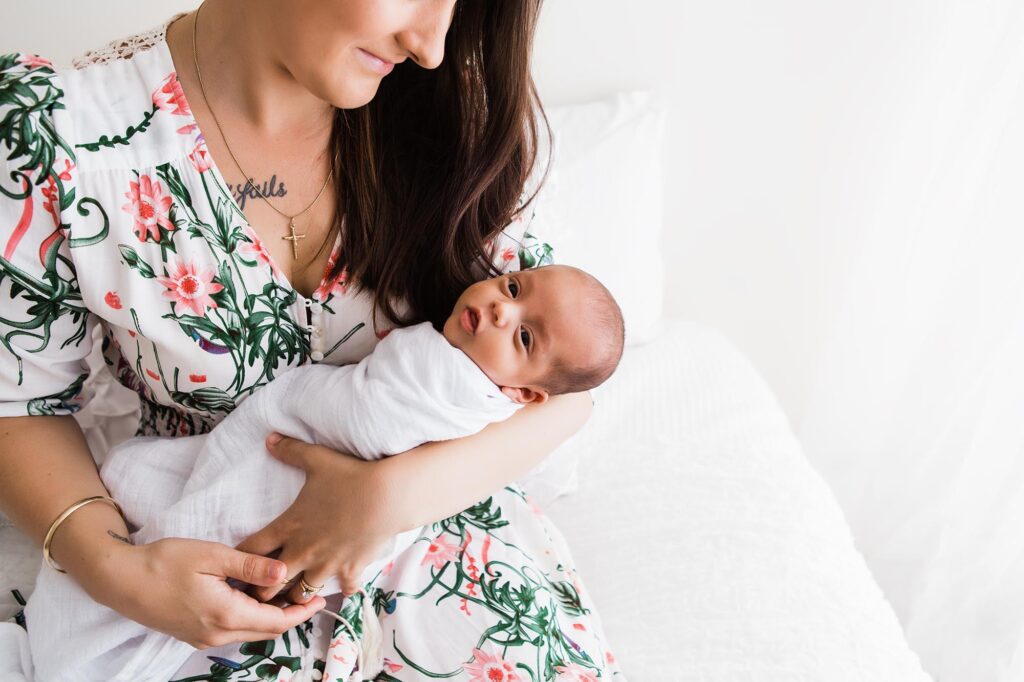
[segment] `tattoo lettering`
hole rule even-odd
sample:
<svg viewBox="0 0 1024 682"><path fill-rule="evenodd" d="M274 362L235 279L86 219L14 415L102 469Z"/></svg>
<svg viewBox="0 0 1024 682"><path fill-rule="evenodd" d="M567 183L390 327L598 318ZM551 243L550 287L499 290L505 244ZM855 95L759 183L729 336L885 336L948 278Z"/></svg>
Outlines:
<svg viewBox="0 0 1024 682"><path fill-rule="evenodd" d="M287 193L284 182L278 183L275 173L269 180L264 181L262 185L257 184L253 178L249 178L247 182L243 184L233 185L229 184L228 187L234 196L240 208L244 210L247 200L251 198L255 200L259 198L260 193L267 197L284 197Z"/></svg>
<svg viewBox="0 0 1024 682"><path fill-rule="evenodd" d="M108 529L108 535L126 544L132 545L133 544L130 539L120 535L111 530Z"/></svg>

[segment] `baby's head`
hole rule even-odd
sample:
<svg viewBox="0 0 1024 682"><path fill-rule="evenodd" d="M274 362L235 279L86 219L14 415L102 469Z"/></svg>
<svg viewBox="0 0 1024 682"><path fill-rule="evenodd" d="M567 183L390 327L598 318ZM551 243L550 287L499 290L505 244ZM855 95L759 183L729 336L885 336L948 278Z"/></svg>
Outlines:
<svg viewBox="0 0 1024 682"><path fill-rule="evenodd" d="M622 356L624 329L621 310L607 289L588 273L570 266L552 265L508 274L472 284L462 294L444 325L443 334L452 345L466 353L485 374L510 398L519 403L542 402L552 395L588 390L601 384L612 374Z"/></svg>

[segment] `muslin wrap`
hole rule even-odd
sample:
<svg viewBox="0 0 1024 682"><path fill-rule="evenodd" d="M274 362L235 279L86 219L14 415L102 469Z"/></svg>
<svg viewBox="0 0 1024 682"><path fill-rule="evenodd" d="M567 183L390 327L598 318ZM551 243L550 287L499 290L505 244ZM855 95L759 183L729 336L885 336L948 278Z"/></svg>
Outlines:
<svg viewBox="0 0 1024 682"><path fill-rule="evenodd" d="M452 439L476 433L490 423L506 419L521 406L504 395L466 354L452 346L428 323L391 331L358 365L305 365L280 375L243 402L208 434L181 438L133 438L112 450L103 463L100 477L124 510L136 545L167 537L185 537L216 541L232 547L276 518L295 500L304 482L304 473L273 458L265 449L264 440L271 431L369 459L401 453L422 443ZM25 610L31 651L37 681L130 680L168 680L195 650L191 645L147 628L92 600L70 577L44 565ZM364 582L372 578L391 558L420 537L420 528L397 535L360 577ZM333 579L320 594L326 596L341 590Z"/></svg>

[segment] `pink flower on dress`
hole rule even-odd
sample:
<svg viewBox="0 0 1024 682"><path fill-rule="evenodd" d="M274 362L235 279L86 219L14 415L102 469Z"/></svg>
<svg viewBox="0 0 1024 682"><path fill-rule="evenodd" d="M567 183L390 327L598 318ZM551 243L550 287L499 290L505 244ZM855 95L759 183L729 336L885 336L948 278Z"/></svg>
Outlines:
<svg viewBox="0 0 1024 682"><path fill-rule="evenodd" d="M440 569L449 561L457 560L459 551L461 548L457 545L453 544L442 535L434 539L429 546L426 554L420 564L425 565L432 562L435 568Z"/></svg>
<svg viewBox="0 0 1024 682"><path fill-rule="evenodd" d="M247 229L246 236L252 241L248 242L243 242L238 245L238 251L246 258L262 264L270 268L272 273L275 277L279 276L279 272L272 259L271 255L262 241L253 231Z"/></svg>
<svg viewBox="0 0 1024 682"><path fill-rule="evenodd" d="M400 664L394 662L390 659L385 657L383 661L383 666L387 669L389 673L395 673L401 670L404 666Z"/></svg>
<svg viewBox="0 0 1024 682"><path fill-rule="evenodd" d="M575 663L565 666L555 666L555 669L558 674L555 678L556 682L599 682L597 677L595 671L583 667Z"/></svg>
<svg viewBox="0 0 1024 682"><path fill-rule="evenodd" d="M161 380L160 379L160 375L155 372L147 368L145 371L148 376L153 379L157 381Z"/></svg>
<svg viewBox="0 0 1024 682"><path fill-rule="evenodd" d="M515 250L511 247L506 247L502 253L502 257L503 263L507 263L512 260L515 256Z"/></svg>
<svg viewBox="0 0 1024 682"><path fill-rule="evenodd" d="M115 291L108 291L104 297L104 300L107 305L113 309L118 310L122 308L122 305L118 295Z"/></svg>
<svg viewBox="0 0 1024 682"><path fill-rule="evenodd" d="M176 72L171 72L165 79L160 88L153 92L152 99L155 105L160 109L176 115L190 116L191 112L189 106L177 77Z"/></svg>
<svg viewBox="0 0 1024 682"><path fill-rule="evenodd" d="M334 294L339 294L344 295L347 290L347 270L343 270L337 277L332 280L328 280L329 273L336 263L340 253L340 245L335 247L329 257L321 278L321 284L313 294L313 298L320 302L324 302Z"/></svg>
<svg viewBox="0 0 1024 682"><path fill-rule="evenodd" d="M59 192L55 181L52 176L47 176L47 185L41 190L44 197L43 208L52 216L55 225L60 225L59 208Z"/></svg>
<svg viewBox="0 0 1024 682"><path fill-rule="evenodd" d="M463 669L470 677L469 682L521 682L521 678L515 671L513 665L496 654L492 656L475 647L473 651L474 662L464 664Z"/></svg>
<svg viewBox="0 0 1024 682"><path fill-rule="evenodd" d="M75 167L71 161L67 159L63 159L65 166L64 170L59 173L59 178L64 181L69 181L72 179L71 172Z"/></svg>
<svg viewBox="0 0 1024 682"><path fill-rule="evenodd" d="M214 281L215 272L212 268L206 267L201 268L194 263L185 264L179 261L174 264L172 270L167 277L155 278L168 289L162 293L164 298L175 302L179 307L191 310L193 314L200 317L204 316L207 308L217 308L216 303L212 300L211 295L220 292L224 286Z"/></svg>
<svg viewBox="0 0 1024 682"><path fill-rule="evenodd" d="M134 216L134 230L140 241L145 241L148 236L154 241L160 241L159 226L163 227L169 231L176 229L174 225L169 218L169 212L172 202L172 198L164 193L161 184L153 181L149 175L141 175L138 182L130 182L130 190L124 194L131 201L122 206L122 210Z"/></svg>
<svg viewBox="0 0 1024 682"><path fill-rule="evenodd" d="M18 61L18 63L29 66L30 68L41 67L53 68L52 62L44 58L37 55L23 55Z"/></svg>
<svg viewBox="0 0 1024 682"><path fill-rule="evenodd" d="M358 655L358 649L355 644L346 638L337 638L329 643L329 650L333 659L339 663L346 664L356 659Z"/></svg>
<svg viewBox="0 0 1024 682"><path fill-rule="evenodd" d="M195 146L194 149L188 156L193 165L200 174L212 168L212 158L205 144L204 140L200 139Z"/></svg>
<svg viewBox="0 0 1024 682"><path fill-rule="evenodd" d="M193 374L189 374L189 380L194 383L205 383L207 380L207 376L204 374L197 374L191 373Z"/></svg>
<svg viewBox="0 0 1024 682"><path fill-rule="evenodd" d="M194 123L190 123L177 129L176 132L182 135L188 135L198 129L198 124Z"/></svg>

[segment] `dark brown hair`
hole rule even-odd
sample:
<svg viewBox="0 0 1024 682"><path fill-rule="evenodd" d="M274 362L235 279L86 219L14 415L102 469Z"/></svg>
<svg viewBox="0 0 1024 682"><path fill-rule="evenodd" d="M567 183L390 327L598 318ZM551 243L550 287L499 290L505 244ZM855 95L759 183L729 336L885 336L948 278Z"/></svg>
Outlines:
<svg viewBox="0 0 1024 682"><path fill-rule="evenodd" d="M538 157L540 121L547 136L551 133L530 72L533 38L542 0L461 0L456 3L441 65L429 71L407 59L383 79L374 100L357 110L336 109L332 135L337 200L335 229L343 230L341 254L328 276L333 277L348 269L348 282L373 293L375 310L396 325L406 325L426 321L441 325L462 291L482 276L498 274L487 253L487 243L535 197L543 177L529 198L522 195ZM404 299L409 313L401 318L395 304Z"/></svg>

